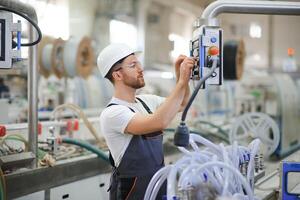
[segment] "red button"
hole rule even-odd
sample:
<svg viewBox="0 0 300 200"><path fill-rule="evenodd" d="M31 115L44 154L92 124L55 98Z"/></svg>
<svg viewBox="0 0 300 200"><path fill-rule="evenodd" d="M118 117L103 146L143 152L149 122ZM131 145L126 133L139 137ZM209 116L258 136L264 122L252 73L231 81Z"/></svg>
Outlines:
<svg viewBox="0 0 300 200"><path fill-rule="evenodd" d="M211 46L213 47L210 47L208 53L209 51L209 55L218 55L219 53L219 48L215 46Z"/></svg>
<svg viewBox="0 0 300 200"><path fill-rule="evenodd" d="M73 129L74 131L78 131L79 129L79 122L76 118L74 121Z"/></svg>
<svg viewBox="0 0 300 200"><path fill-rule="evenodd" d="M68 120L66 124L66 130L68 131L72 131L73 129L73 125L71 120Z"/></svg>
<svg viewBox="0 0 300 200"><path fill-rule="evenodd" d="M42 133L42 124L40 123L38 123L38 135L41 135Z"/></svg>
<svg viewBox="0 0 300 200"><path fill-rule="evenodd" d="M5 126L1 126L0 124L0 137L2 137L6 135L6 127Z"/></svg>

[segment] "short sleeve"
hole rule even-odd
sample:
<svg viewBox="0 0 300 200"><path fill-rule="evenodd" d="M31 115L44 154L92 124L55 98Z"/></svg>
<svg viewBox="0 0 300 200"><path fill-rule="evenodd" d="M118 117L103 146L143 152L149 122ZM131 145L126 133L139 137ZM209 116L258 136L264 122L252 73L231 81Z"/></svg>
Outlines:
<svg viewBox="0 0 300 200"><path fill-rule="evenodd" d="M124 133L125 130L128 124L132 118L135 114L135 113L131 111L128 107L121 105L115 105L108 107L101 113L100 120L101 126L104 133L105 135L105 132L112 132L107 130L112 130L116 132L123 133Z"/></svg>

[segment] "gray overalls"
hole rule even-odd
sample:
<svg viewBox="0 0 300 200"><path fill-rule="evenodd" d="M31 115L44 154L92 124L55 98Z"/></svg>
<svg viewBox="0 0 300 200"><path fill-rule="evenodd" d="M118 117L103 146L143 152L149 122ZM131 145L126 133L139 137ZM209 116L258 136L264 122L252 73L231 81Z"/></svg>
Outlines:
<svg viewBox="0 0 300 200"><path fill-rule="evenodd" d="M111 164L113 167L113 171L111 179L111 184L109 189L110 195L110 200L143 200L148 185L150 181L153 176L158 170L164 166L163 144L162 141L163 138L162 131L160 131L144 135L133 135L133 136L126 150L118 167L115 167L114 161L111 155L109 155ZM166 194L166 183L160 190L157 196L156 200L162 200L164 195ZM153 114L152 113L148 106L139 98L136 99L141 102L143 106L149 114ZM117 105L112 103L106 107ZM133 112L135 112L132 108L128 108Z"/></svg>

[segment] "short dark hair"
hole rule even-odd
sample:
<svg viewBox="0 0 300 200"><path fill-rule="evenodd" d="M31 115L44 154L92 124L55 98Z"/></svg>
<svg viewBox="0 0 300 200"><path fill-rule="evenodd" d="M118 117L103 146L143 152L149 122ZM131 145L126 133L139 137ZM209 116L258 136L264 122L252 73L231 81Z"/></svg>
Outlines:
<svg viewBox="0 0 300 200"><path fill-rule="evenodd" d="M111 82L114 83L113 77L112 74L118 67L116 66L123 63L123 62L128 56L133 55L135 54L133 53L131 54L130 54L119 60L113 65L105 77L106 78Z"/></svg>

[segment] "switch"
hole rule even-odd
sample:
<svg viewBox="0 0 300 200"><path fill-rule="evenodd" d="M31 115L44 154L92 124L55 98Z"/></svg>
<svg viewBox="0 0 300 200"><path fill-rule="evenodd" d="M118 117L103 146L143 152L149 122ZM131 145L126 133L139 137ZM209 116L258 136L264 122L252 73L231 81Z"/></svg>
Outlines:
<svg viewBox="0 0 300 200"><path fill-rule="evenodd" d="M6 127L1 125L0 126L0 137L2 137L6 135Z"/></svg>
<svg viewBox="0 0 300 200"><path fill-rule="evenodd" d="M208 51L208 55L214 56L219 54L219 48L215 46L211 46Z"/></svg>
<svg viewBox="0 0 300 200"><path fill-rule="evenodd" d="M214 43L218 40L217 39L216 37L212 37L211 40L212 43Z"/></svg>

